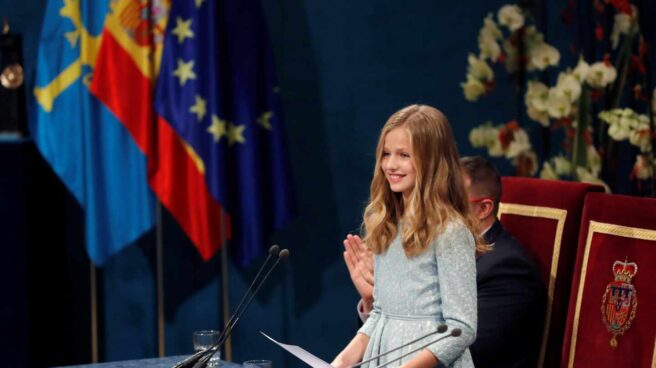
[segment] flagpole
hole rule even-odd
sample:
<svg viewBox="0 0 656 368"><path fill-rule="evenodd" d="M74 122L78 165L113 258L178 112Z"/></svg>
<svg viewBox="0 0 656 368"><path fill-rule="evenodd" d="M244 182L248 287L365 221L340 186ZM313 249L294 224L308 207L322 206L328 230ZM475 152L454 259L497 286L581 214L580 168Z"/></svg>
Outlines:
<svg viewBox="0 0 656 368"><path fill-rule="evenodd" d="M226 239L226 228L225 213L222 213L220 224L221 230L221 263L222 285L223 313L224 329L227 327L230 317L229 287L228 254ZM225 342L225 361L232 361L231 337L229 334Z"/></svg>
<svg viewBox="0 0 656 368"><path fill-rule="evenodd" d="M158 353L160 357L165 356L165 334L164 311L164 284L163 246L163 237L162 214L162 207L160 202L158 200L156 207L156 239L157 277L157 296L158 330Z"/></svg>
<svg viewBox="0 0 656 368"><path fill-rule="evenodd" d="M97 301L97 285L96 268L94 262L90 259L90 286L91 328L91 343L92 363L98 363L98 324Z"/></svg>

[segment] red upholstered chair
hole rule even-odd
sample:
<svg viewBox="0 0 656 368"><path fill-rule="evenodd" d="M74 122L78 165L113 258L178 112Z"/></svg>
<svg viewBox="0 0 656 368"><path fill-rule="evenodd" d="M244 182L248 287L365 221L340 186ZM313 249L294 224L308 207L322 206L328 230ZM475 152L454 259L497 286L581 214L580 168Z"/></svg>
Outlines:
<svg viewBox="0 0 656 368"><path fill-rule="evenodd" d="M643 368L656 367L656 200L652 199L594 193L586 197L582 220L576 266L568 317L565 340L562 353L562 367L620 367Z"/></svg>
<svg viewBox="0 0 656 368"><path fill-rule="evenodd" d="M514 177L502 177L503 191L498 215L505 228L522 244L537 263L547 289L547 302L543 335L537 367L559 367L569 298L578 238L580 221L585 195L590 192L603 191L603 187L582 183Z"/></svg>

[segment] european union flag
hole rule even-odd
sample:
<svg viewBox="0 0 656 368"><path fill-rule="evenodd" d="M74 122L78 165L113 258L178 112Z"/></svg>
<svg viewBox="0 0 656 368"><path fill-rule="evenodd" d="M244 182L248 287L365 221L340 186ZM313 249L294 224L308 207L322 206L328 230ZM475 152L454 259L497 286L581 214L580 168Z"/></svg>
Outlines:
<svg viewBox="0 0 656 368"><path fill-rule="evenodd" d="M147 184L146 159L119 120L89 92L90 80L94 69L102 28L109 5L109 0L86 2L53 0L48 2L41 34L34 92L37 103L36 121L32 129L33 136L41 153L83 207L86 226L86 245L90 258L97 264L102 264L107 258L135 240L154 225L154 198Z"/></svg>
<svg viewBox="0 0 656 368"><path fill-rule="evenodd" d="M267 240L272 231L282 226L292 215L291 177L288 168L278 92L268 34L259 0L206 1L206 0L173 2L169 17L156 96L156 110L192 148L204 168L206 183L212 195L228 212L238 263L244 265L268 247Z"/></svg>

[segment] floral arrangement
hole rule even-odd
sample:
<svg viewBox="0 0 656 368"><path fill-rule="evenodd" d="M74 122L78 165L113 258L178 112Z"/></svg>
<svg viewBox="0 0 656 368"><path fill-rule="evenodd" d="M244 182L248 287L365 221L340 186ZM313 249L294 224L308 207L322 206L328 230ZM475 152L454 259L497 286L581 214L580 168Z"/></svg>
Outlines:
<svg viewBox="0 0 656 368"><path fill-rule="evenodd" d="M619 142L628 142L634 147L635 159L628 179L636 182L640 190L645 181L650 182L649 190L641 193L654 195L654 168L656 164L653 148L656 102L656 90L647 97L644 91L651 91L645 68L648 46L640 34L637 9L627 0L595 0L593 5L599 19L612 11L614 21L609 37L605 37L604 29L598 22L594 31L596 40L609 48L600 60L587 61L580 55L577 64L569 67L560 67L561 53L557 48L547 42L528 11L517 5L504 5L497 11L496 18L491 14L486 17L478 35L478 55L469 53L466 79L461 85L466 100L474 102L493 92L496 84L495 70L504 71L520 83L526 109L525 120L533 121L527 129L546 131L549 136L563 137L559 152L542 151L541 169L538 155L533 148L527 130L518 123L523 117L513 118L510 122L497 125L487 122L471 130L469 140L474 147L485 148L491 157L505 157L516 167L518 175L531 176L538 174L543 179L568 179L604 185L608 192L612 188L603 180L618 168L615 155ZM571 24L574 3L570 0L563 14L564 23ZM634 83L630 91L632 108L620 107L626 101L628 81ZM634 107L641 108L644 113L635 112Z"/></svg>

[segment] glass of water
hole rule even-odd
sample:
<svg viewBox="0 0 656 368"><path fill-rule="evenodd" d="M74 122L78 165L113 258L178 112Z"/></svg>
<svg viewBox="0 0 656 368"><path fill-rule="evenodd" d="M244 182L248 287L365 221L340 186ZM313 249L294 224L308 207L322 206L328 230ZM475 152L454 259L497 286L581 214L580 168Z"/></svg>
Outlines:
<svg viewBox="0 0 656 368"><path fill-rule="evenodd" d="M195 331L193 334L193 345L196 352L209 349L219 341L220 331L214 330L203 330L201 331ZM216 351L210 359L207 365L209 367L219 367L220 363L220 351Z"/></svg>
<svg viewBox="0 0 656 368"><path fill-rule="evenodd" d="M251 360L243 362L243 368L272 368L272 362L269 360Z"/></svg>

